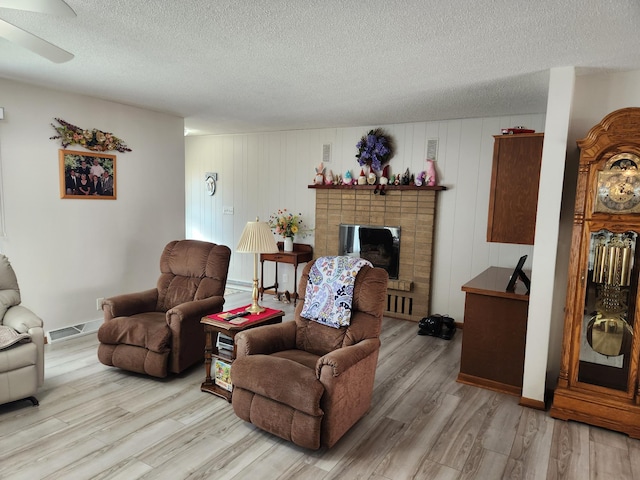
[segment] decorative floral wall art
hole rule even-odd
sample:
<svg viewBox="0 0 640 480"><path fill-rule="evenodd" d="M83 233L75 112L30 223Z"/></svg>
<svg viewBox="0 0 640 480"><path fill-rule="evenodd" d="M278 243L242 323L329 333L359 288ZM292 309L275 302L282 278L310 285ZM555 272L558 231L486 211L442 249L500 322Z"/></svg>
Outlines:
<svg viewBox="0 0 640 480"><path fill-rule="evenodd" d="M121 139L108 132L104 132L97 129L85 130L67 122L59 118L54 118L61 126L51 125L59 134L49 138L52 139L60 139L63 149L69 145L76 144L81 146L89 150L101 152L116 150L123 153L132 151Z"/></svg>

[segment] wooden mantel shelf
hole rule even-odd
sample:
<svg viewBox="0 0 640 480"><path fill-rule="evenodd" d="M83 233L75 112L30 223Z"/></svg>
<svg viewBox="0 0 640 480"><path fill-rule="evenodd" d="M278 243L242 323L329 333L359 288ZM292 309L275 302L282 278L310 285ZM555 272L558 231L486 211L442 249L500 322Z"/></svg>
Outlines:
<svg viewBox="0 0 640 480"><path fill-rule="evenodd" d="M308 188L313 189L347 189L370 190L374 190L382 186L378 184L372 185L317 185L313 184L308 186ZM437 191L446 190L447 186L427 186L405 185L384 185L384 190L430 190Z"/></svg>

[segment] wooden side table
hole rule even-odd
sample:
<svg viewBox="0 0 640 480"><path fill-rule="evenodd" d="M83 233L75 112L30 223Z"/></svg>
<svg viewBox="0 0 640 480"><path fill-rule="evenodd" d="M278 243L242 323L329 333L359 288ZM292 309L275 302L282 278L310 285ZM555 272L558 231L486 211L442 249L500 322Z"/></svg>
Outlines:
<svg viewBox="0 0 640 480"><path fill-rule="evenodd" d="M283 242L278 242L279 253L274 253L260 254L261 270L260 300L262 300L265 289L275 288L277 295L278 291L278 263L292 264L294 267L294 284L293 293L294 305L296 305L298 296L297 291L297 269L299 264L311 261L313 257L313 249L311 245L293 243L294 252L285 252L283 249ZM273 285L264 287L264 261L275 262L275 281Z"/></svg>
<svg viewBox="0 0 640 480"><path fill-rule="evenodd" d="M211 368L214 358L222 361L230 366L236 357L235 336L237 333L247 329L270 324L281 323L284 316L284 311L267 308L263 313L238 318L232 323L223 319L227 315L242 312L248 307L244 306L229 311L204 317L200 320L204 327L205 335L205 380L201 385L201 391L210 393L224 398L230 403L232 396L232 391L226 389L216 383L215 378L215 374L213 380L211 374ZM231 358L221 355L214 343L214 333L216 338L219 333L225 335L234 339L233 352Z"/></svg>

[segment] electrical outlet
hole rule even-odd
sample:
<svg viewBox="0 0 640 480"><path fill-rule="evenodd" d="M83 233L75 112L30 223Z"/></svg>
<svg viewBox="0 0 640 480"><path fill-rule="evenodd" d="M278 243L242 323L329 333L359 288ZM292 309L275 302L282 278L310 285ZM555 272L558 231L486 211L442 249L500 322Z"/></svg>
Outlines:
<svg viewBox="0 0 640 480"><path fill-rule="evenodd" d="M104 298L97 298L96 301L96 307L98 311L102 310L102 307L104 302Z"/></svg>
<svg viewBox="0 0 640 480"><path fill-rule="evenodd" d="M234 207L232 206L223 206L223 214L226 215L233 215L234 213Z"/></svg>
<svg viewBox="0 0 640 480"><path fill-rule="evenodd" d="M287 283L289 279L288 276L289 275L285 273L285 275L284 273L282 277L283 279L283 283Z"/></svg>

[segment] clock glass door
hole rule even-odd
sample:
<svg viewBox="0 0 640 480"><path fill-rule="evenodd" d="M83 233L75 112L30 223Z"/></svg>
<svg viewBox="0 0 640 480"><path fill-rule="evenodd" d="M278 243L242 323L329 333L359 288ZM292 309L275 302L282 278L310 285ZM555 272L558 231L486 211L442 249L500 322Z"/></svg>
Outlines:
<svg viewBox="0 0 640 480"><path fill-rule="evenodd" d="M624 391L628 390L631 345L633 337L633 327L637 282L635 274L637 233L632 231L616 233L604 229L591 233L588 264L588 278L586 279L585 306L581 337L579 361L578 381Z"/></svg>

